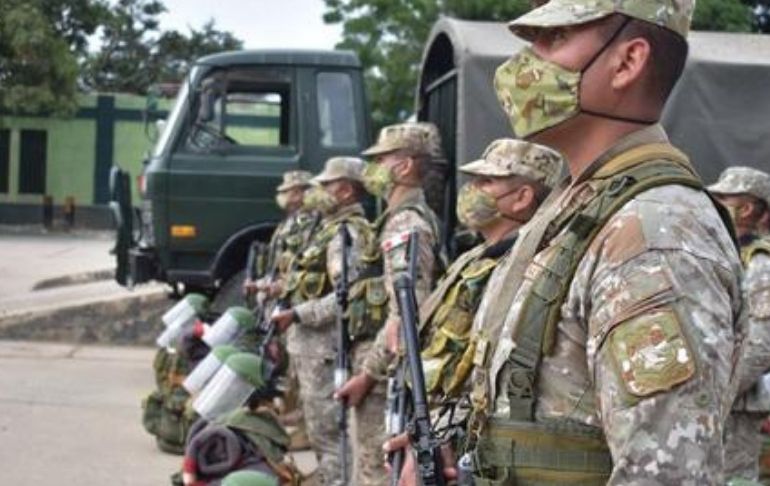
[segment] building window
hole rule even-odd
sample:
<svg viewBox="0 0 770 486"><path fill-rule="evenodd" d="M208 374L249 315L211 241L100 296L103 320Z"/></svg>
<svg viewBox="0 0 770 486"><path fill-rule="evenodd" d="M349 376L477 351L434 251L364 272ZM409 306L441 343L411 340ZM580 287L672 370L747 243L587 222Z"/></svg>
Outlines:
<svg viewBox="0 0 770 486"><path fill-rule="evenodd" d="M45 194L46 170L47 148L47 132L42 130L21 130L20 158L19 177L19 194Z"/></svg>
<svg viewBox="0 0 770 486"><path fill-rule="evenodd" d="M0 193L9 193L9 180L10 158L10 130L4 129L6 130L0 130Z"/></svg>

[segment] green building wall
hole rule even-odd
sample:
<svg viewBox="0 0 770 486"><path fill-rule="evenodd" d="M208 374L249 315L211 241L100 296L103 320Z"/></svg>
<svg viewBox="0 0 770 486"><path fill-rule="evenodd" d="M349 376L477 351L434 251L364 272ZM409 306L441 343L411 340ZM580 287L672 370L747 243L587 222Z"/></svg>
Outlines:
<svg viewBox="0 0 770 486"><path fill-rule="evenodd" d="M134 182L142 167L142 161L152 146L152 141L146 132L155 133L155 126L145 127L144 119L145 97L122 94L82 95L79 99L79 109L75 117L63 119L45 116L11 116L0 114L0 130L10 130L10 143L8 173L8 192L0 192L0 223L39 223L44 196L50 196L55 206L61 206L68 197L73 197L77 210L105 213L108 196L108 176L110 167L115 164L129 171L134 177L132 184L134 200L138 200L138 189ZM19 194L21 130L44 130L47 135L47 149L45 167L44 194ZM158 109L164 117L173 100L160 100ZM107 217L102 213L101 222Z"/></svg>

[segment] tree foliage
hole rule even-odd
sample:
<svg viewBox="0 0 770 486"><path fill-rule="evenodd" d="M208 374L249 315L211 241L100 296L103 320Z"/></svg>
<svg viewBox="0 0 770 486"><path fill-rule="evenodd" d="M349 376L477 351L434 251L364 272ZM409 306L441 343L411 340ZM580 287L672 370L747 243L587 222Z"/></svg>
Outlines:
<svg viewBox="0 0 770 486"><path fill-rule="evenodd" d="M243 43L231 33L217 29L212 20L197 29L192 28L187 32L160 30L159 16L166 10L162 0L43 0L0 0L0 110L13 113L36 113L45 112L63 115L75 113L78 89L143 94L155 83L181 81L194 59L210 53L241 48Z"/></svg>
<svg viewBox="0 0 770 486"><path fill-rule="evenodd" d="M76 59L70 48L67 36L56 30L56 25L48 21L43 12L44 2L24 0L4 0L0 5L0 110L20 114L24 113L49 112L59 115L69 115L75 111L75 102L77 70Z"/></svg>
<svg viewBox="0 0 770 486"><path fill-rule="evenodd" d="M201 29L190 29L189 33L174 31L160 32L158 16L166 10L161 0L119 0L102 30L99 50L84 62L83 82L90 89L101 91L124 92L143 94L154 84L164 82L180 82L196 58L216 52L242 48L242 42L229 32L217 30L213 20L208 21Z"/></svg>
<svg viewBox="0 0 770 486"><path fill-rule="evenodd" d="M364 66L375 128L404 119L413 111L414 96L422 50L432 25L442 15L469 20L506 21L521 15L531 8L530 0L511 0L503 2L498 0L325 0L325 23L342 24L344 38L336 47L356 51ZM770 0L747 0L746 5L739 0L698 0L693 25L696 30L747 32L752 30L752 22L756 26L761 12L768 12L754 6ZM756 16L752 19L752 7ZM537 5L543 0L534 0Z"/></svg>

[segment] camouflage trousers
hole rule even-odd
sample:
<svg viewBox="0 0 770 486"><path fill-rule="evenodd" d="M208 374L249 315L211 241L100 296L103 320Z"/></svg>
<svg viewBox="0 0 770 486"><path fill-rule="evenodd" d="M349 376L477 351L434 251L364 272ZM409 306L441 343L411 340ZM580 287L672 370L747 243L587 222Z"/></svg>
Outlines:
<svg viewBox="0 0 770 486"><path fill-rule="evenodd" d="M333 486L342 485L341 470L341 461L339 443L340 436L337 421L339 403L333 399L334 383L334 363L332 359L292 355L290 359L294 360L299 381L299 390L308 438L317 460L318 466L316 473L316 478L318 486Z"/></svg>
<svg viewBox="0 0 770 486"><path fill-rule="evenodd" d="M729 480L739 478L756 481L759 473L759 458L761 450L762 440L760 431L762 423L768 414L761 413L731 412L725 424L725 478Z"/></svg>
<svg viewBox="0 0 770 486"><path fill-rule="evenodd" d="M388 484L388 477L384 468L384 457L382 446L386 439L385 426L386 382L378 382L363 401L353 409L353 448L355 461L353 475L355 486L384 486ZM365 356L372 343L358 343L354 351L353 364L354 372L360 371Z"/></svg>

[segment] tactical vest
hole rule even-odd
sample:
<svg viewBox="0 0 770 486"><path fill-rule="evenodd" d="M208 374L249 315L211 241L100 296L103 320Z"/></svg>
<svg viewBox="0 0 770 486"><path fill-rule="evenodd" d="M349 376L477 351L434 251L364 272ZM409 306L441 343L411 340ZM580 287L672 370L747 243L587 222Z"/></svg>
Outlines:
<svg viewBox="0 0 770 486"><path fill-rule="evenodd" d="M367 244L372 238L368 221L363 216L347 214L328 222L316 233L312 237L308 245L295 261L284 290L284 296L288 298L293 306L309 300L320 298L333 290L333 285L327 272L327 265L326 256L328 246L338 233L340 224L344 222L353 227L359 236Z"/></svg>
<svg viewBox="0 0 770 486"><path fill-rule="evenodd" d="M276 228L276 233L271 240L268 268L275 271L280 275L287 275L294 261L301 253L311 238L320 221L320 215L316 213L308 213L303 211L295 215L286 225L282 225Z"/></svg>
<svg viewBox="0 0 770 486"><path fill-rule="evenodd" d="M379 238L386 222L390 218L403 211L415 211L422 217L430 222L437 236L440 235L440 228L431 211L425 203L413 203L400 206L393 211L384 211L372 225L372 232L377 238L371 238L362 255L362 269L357 279L350 288L348 302L348 314L350 338L353 343L374 338L386 320L388 312L388 296L385 279L383 272L384 267ZM440 252L436 251L438 268L439 260L438 256Z"/></svg>
<svg viewBox="0 0 770 486"><path fill-rule="evenodd" d="M474 411L469 422L469 443L475 446L473 458L477 486L507 485L606 484L612 470L612 459L601 429L568 420L536 421L537 379L542 357L551 353L563 304L578 266L594 238L616 212L637 195L653 188L668 185L681 185L703 191L703 184L691 167L686 156L668 144L649 144L628 151L615 157L597 171L588 181L596 191L588 200L560 214L552 221L538 251L547 245L557 249L533 282L529 294L524 298L513 337L516 346L508 358L508 396L510 403L510 417L505 419L495 418L486 419L486 412L494 397L486 397L486 391L475 387L473 393ZM714 203L724 221L729 221L729 215ZM484 367L489 364L485 355L476 364Z"/></svg>
<svg viewBox="0 0 770 486"><path fill-rule="evenodd" d="M440 392L444 397L455 397L460 393L472 370L475 348L470 338L471 329L474 317L488 280L502 255L511 247L514 239L509 239L489 247L479 246L460 256L440 282L434 292L442 292L441 301L431 306L430 298L421 309L429 315L423 316L430 333L429 343L422 353L425 371L426 391L432 394ZM468 261L461 261L467 255Z"/></svg>

